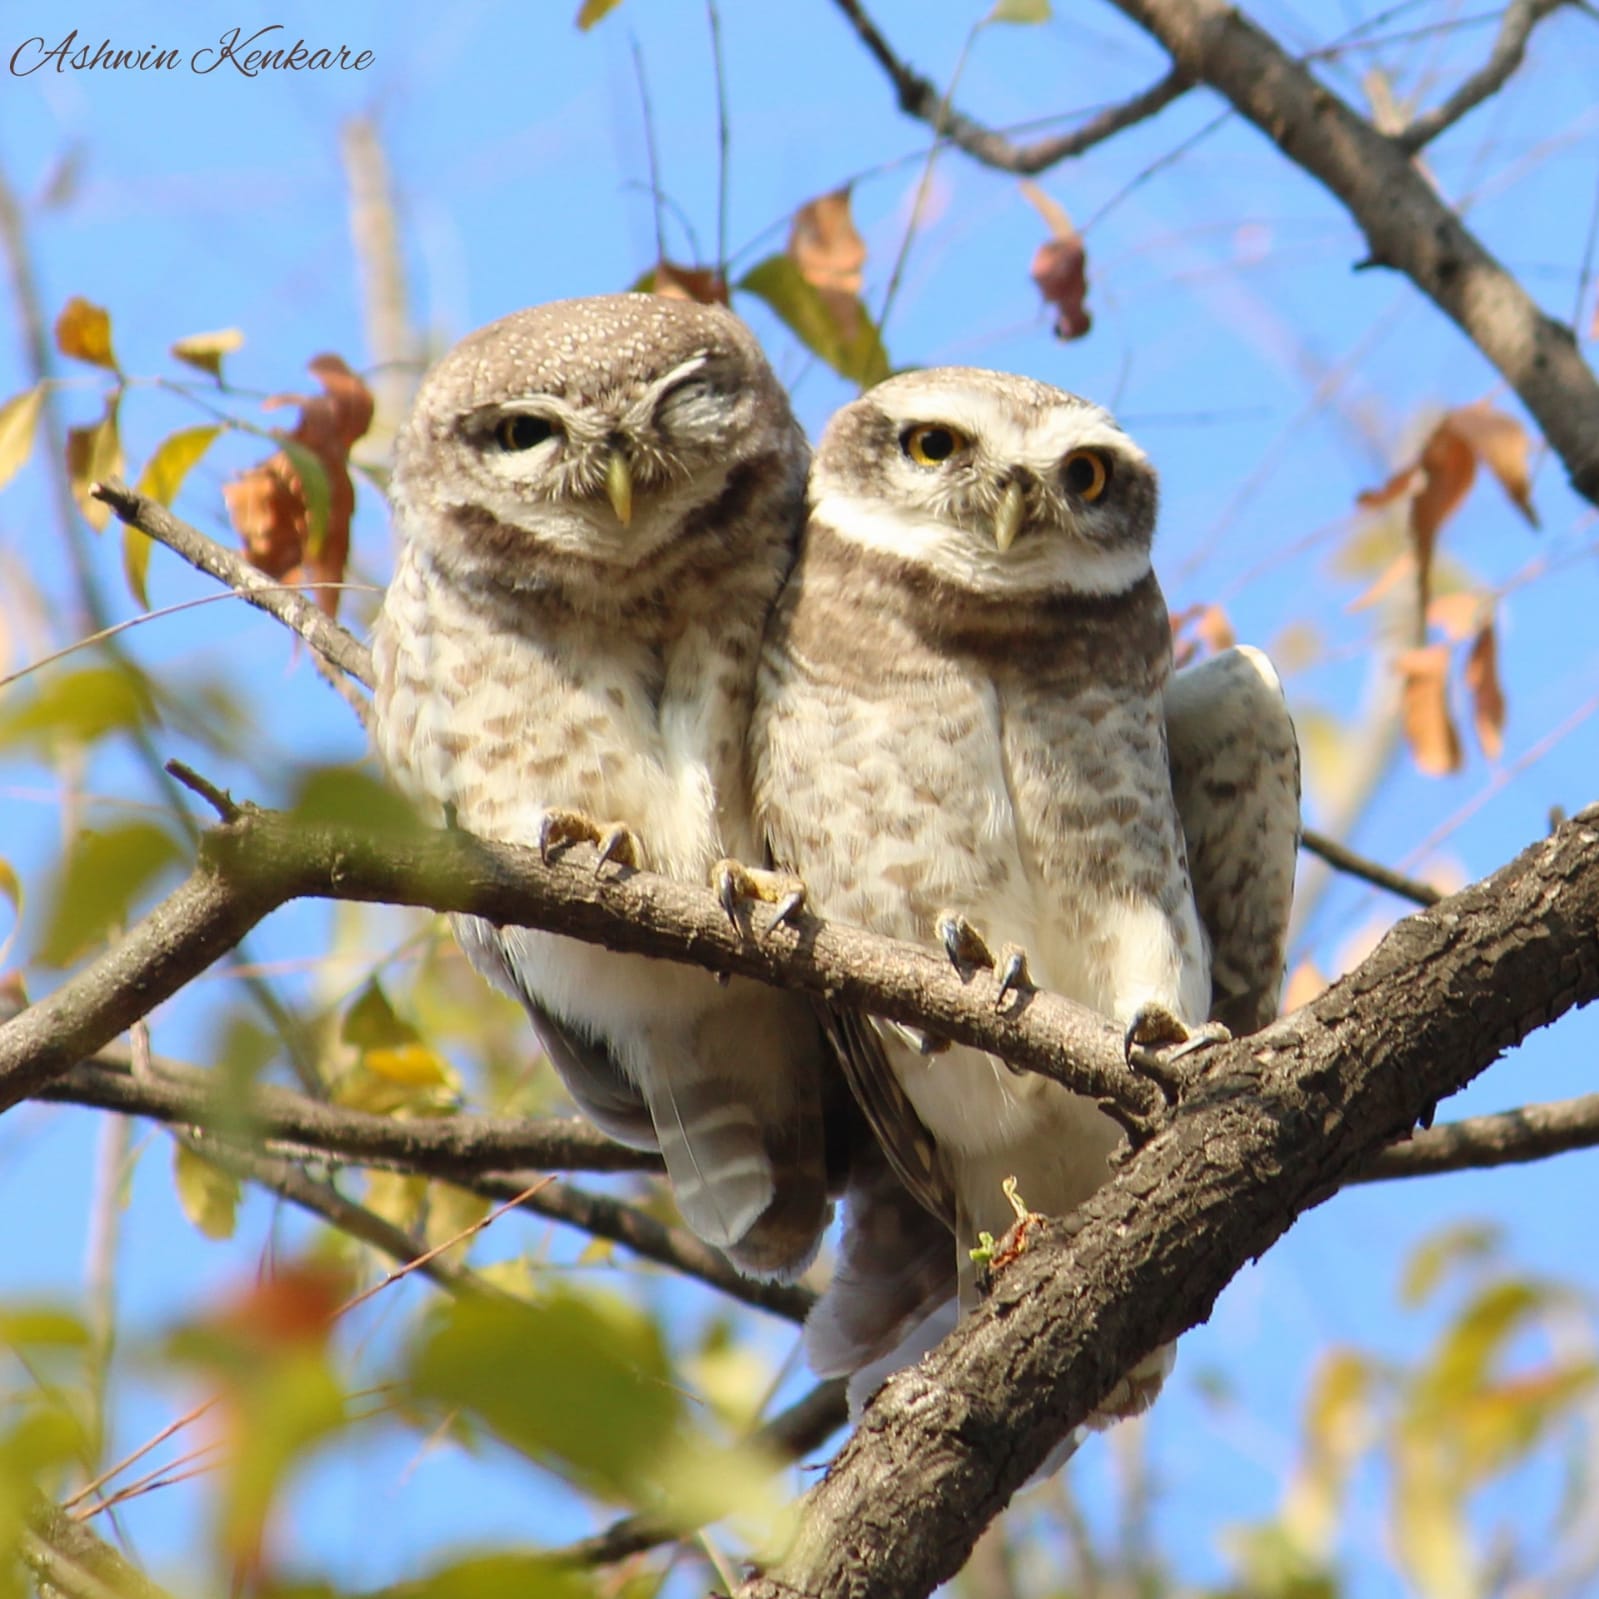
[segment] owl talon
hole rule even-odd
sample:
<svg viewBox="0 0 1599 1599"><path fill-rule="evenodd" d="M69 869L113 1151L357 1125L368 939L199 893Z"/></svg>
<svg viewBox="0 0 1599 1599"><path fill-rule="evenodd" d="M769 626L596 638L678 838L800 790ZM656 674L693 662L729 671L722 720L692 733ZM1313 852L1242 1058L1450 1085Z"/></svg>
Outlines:
<svg viewBox="0 0 1599 1599"><path fill-rule="evenodd" d="M1009 944L1002 946L996 969L997 989L994 1005L995 1011L1003 1009L1011 994L1032 990L1034 986L1028 969L1026 952L1019 946Z"/></svg>
<svg viewBox="0 0 1599 1599"><path fill-rule="evenodd" d="M784 923L795 926L795 919L806 903L807 892L804 882L790 874L746 866L734 859L725 859L716 863L711 872L711 885L735 930L742 934L746 930L738 912L758 902L775 906L774 914L766 929L768 933Z"/></svg>
<svg viewBox="0 0 1599 1599"><path fill-rule="evenodd" d="M1192 1029L1162 1005L1147 1003L1137 1010L1124 1035L1125 1057L1130 1068L1157 1084L1170 1105L1179 1103L1204 1068L1178 1069L1178 1062L1205 1049L1231 1041L1231 1032L1219 1022L1208 1022Z"/></svg>
<svg viewBox="0 0 1599 1599"><path fill-rule="evenodd" d="M995 959L983 937L963 915L946 910L937 917L935 929L949 961L964 981L976 970L992 970L995 966Z"/></svg>
<svg viewBox="0 0 1599 1599"><path fill-rule="evenodd" d="M598 858L593 873L597 878L605 866L613 861L623 866L637 869L640 863L640 853L636 836L626 824L618 822L607 827L596 841L598 849Z"/></svg>
<svg viewBox="0 0 1599 1599"><path fill-rule="evenodd" d="M581 812L556 808L542 812L536 836L540 857L547 865L555 851L573 843L594 844L600 854L594 870L596 877L606 864L613 861L634 868L641 864L641 853L636 836L625 823L617 822L603 825Z"/></svg>

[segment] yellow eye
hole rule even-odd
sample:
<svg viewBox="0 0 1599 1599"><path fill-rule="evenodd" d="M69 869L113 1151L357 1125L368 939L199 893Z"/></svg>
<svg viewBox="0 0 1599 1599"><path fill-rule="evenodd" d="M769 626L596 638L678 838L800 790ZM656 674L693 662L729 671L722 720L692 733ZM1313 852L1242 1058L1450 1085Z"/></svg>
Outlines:
<svg viewBox="0 0 1599 1599"><path fill-rule="evenodd" d="M508 453L518 453L533 449L553 436L555 431L554 424L545 418L526 413L518 413L502 417L495 426L494 437L500 449Z"/></svg>
<svg viewBox="0 0 1599 1599"><path fill-rule="evenodd" d="M919 466L930 468L936 467L967 447L970 442L966 435L954 428L939 424L913 426L901 436L901 446L904 453L911 461Z"/></svg>
<svg viewBox="0 0 1599 1599"><path fill-rule="evenodd" d="M1084 448L1072 451L1066 456L1062 466L1062 475L1066 489L1086 503L1093 503L1102 497L1111 480L1111 463L1109 457L1098 451Z"/></svg>

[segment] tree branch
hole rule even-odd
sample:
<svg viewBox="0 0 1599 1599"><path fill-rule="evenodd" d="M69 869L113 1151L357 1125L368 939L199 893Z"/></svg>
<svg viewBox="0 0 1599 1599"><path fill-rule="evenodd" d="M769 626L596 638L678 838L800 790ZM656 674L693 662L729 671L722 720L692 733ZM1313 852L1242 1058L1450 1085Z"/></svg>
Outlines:
<svg viewBox="0 0 1599 1599"><path fill-rule="evenodd" d="M203 835L200 864L190 878L106 954L0 1028L0 1111L33 1094L95 1052L197 975L269 911L296 898L315 897L416 906L481 915L497 923L546 929L622 951L652 955L766 981L937 1032L1056 1078L1137 1122L1158 1112L1162 1098L1153 1085L1129 1071L1114 1024L1078 1005L1041 991L1014 994L996 1011L998 986L992 972L961 978L940 954L806 916L800 926L750 935L733 928L711 891L630 869L598 877L590 847L573 847L568 858L546 863L534 851L423 827L380 835L252 809Z"/></svg>
<svg viewBox="0 0 1599 1599"><path fill-rule="evenodd" d="M1412 156L1497 91L1521 65L1530 34L1537 23L1570 0L1511 0L1503 15L1500 31L1487 62L1440 105L1416 118L1394 136L1394 142Z"/></svg>
<svg viewBox="0 0 1599 1599"><path fill-rule="evenodd" d="M1308 1006L1257 1035L1217 1049L1210 1069L1162 1131L1070 1218L1031 1224L982 1307L918 1365L888 1380L824 1479L803 1501L796 1541L771 1570L740 1587L740 1599L921 1597L957 1571L980 1533L1062 1437L1096 1408L1131 1364L1207 1317L1220 1291L1244 1263L1266 1251L1301 1213L1330 1196L1373 1155L1534 1029L1599 996L1599 807L1594 805L1485 881L1397 924L1367 961Z"/></svg>
<svg viewBox="0 0 1599 1599"><path fill-rule="evenodd" d="M1302 847L1339 871L1355 877L1423 907L1434 905L1444 897L1440 891L1430 885L1408 877L1360 855L1328 836L1307 828L1302 832Z"/></svg>
<svg viewBox="0 0 1599 1599"><path fill-rule="evenodd" d="M1367 238L1371 263L1402 272L1461 328L1512 386L1561 459L1578 494L1599 505L1599 383L1579 352L1572 329L1545 315L1517 281L1480 243L1415 166L1404 143L1381 134L1227 0L1112 0L1117 7L1160 41L1187 75L1216 89L1294 162L1323 184L1346 208Z"/></svg>
<svg viewBox="0 0 1599 1599"><path fill-rule="evenodd" d="M294 589L268 579L233 552L177 518L157 501L136 492L118 479L108 479L93 486L93 495L108 505L123 522L135 527L175 552L190 565L210 575L247 602L278 620L306 641L317 657L370 689L372 679L371 658L368 648Z"/></svg>
<svg viewBox="0 0 1599 1599"><path fill-rule="evenodd" d="M991 168L1023 176L1034 175L1067 159L1078 156L1121 131L1158 113L1192 87L1192 79L1176 66L1146 90L1118 105L1106 108L1070 132L1019 145L945 104L944 93L898 58L857 0L835 0L837 6L894 86L901 110L930 126L935 133Z"/></svg>
<svg viewBox="0 0 1599 1599"><path fill-rule="evenodd" d="M1370 1182L1524 1163L1599 1145L1599 1093L1530 1106L1434 1127L1375 1155L1350 1180L1356 1182Z"/></svg>

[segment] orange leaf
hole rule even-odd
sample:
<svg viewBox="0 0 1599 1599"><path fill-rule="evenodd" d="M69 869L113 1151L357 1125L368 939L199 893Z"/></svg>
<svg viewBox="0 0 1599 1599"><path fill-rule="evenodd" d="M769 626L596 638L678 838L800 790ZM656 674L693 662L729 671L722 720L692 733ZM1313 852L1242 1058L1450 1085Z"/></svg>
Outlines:
<svg viewBox="0 0 1599 1599"><path fill-rule="evenodd" d="M285 442L299 449L308 471L320 462L326 479L325 526L320 503L313 529L312 498L290 454L282 450L224 486L224 497L249 561L271 576L317 584L340 583L348 557L350 523L354 507L354 490L348 467L348 451L370 426L375 404L365 384L338 355L321 354L308 364L325 391L318 396L274 395L263 404L268 409L297 403L301 417ZM314 594L315 603L330 617L337 613L338 589L318 587Z"/></svg>
<svg viewBox="0 0 1599 1599"><path fill-rule="evenodd" d="M1052 237L1037 248L1031 267L1031 276L1047 303L1056 308L1055 337L1067 342L1084 336L1093 323L1086 306L1086 255L1082 238L1063 206L1034 183L1024 182L1021 190L1048 223Z"/></svg>
<svg viewBox="0 0 1599 1599"><path fill-rule="evenodd" d="M717 270L710 268L681 266L662 259L647 277L648 291L661 296L695 303L729 305L729 297L725 281Z"/></svg>
<svg viewBox="0 0 1599 1599"><path fill-rule="evenodd" d="M255 1346L267 1350L298 1346L319 1348L326 1343L336 1313L349 1291L348 1277L335 1267L307 1262L280 1264L269 1275L253 1282L230 1298L207 1322L210 1327L233 1334Z"/></svg>
<svg viewBox="0 0 1599 1599"><path fill-rule="evenodd" d="M1329 986L1327 978L1311 960L1301 962L1288 977L1283 994L1280 1009L1282 1015L1287 1015L1316 999Z"/></svg>
<svg viewBox="0 0 1599 1599"><path fill-rule="evenodd" d="M1456 511L1469 490L1476 474L1476 455L1470 443L1454 426L1450 416L1437 425L1424 447L1420 459L1422 484L1411 504L1410 529L1416 553L1420 603L1424 610L1430 594L1430 569L1438 534L1445 521Z"/></svg>
<svg viewBox="0 0 1599 1599"><path fill-rule="evenodd" d="M1406 551L1397 556L1369 587L1348 604L1347 609L1351 614L1376 605L1413 574L1417 565L1413 552Z"/></svg>
<svg viewBox="0 0 1599 1599"><path fill-rule="evenodd" d="M1442 631L1450 642L1459 642L1470 636L1478 629L1484 602L1477 594L1467 591L1458 591L1453 593L1432 598L1429 603L1426 615L1427 622Z"/></svg>
<svg viewBox="0 0 1599 1599"><path fill-rule="evenodd" d="M1403 731L1419 770L1428 775L1439 776L1458 771L1462 764L1461 742L1448 706L1447 677L1450 652L1448 645L1440 644L1405 651L1397 658L1396 665L1403 676L1402 715Z"/></svg>
<svg viewBox="0 0 1599 1599"><path fill-rule="evenodd" d="M851 189L845 187L807 202L794 213L788 249L802 275L818 289L834 291L855 298L861 294L867 249L851 218Z"/></svg>
<svg viewBox="0 0 1599 1599"><path fill-rule="evenodd" d="M118 369L112 348L110 319L107 311L78 295L69 300L57 319L55 334L57 347L62 354L114 371Z"/></svg>
<svg viewBox="0 0 1599 1599"><path fill-rule="evenodd" d="M1466 687L1471 697L1474 726L1479 744L1489 760L1497 760L1502 752L1507 707L1498 673L1495 622L1490 618L1477 633L1467 657L1463 674Z"/></svg>
<svg viewBox="0 0 1599 1599"><path fill-rule="evenodd" d="M1377 489L1361 491L1356 498L1357 505L1364 509L1376 509L1388 504L1411 491L1419 473L1419 468L1414 465L1404 467Z"/></svg>
<svg viewBox="0 0 1599 1599"><path fill-rule="evenodd" d="M1449 419L1451 425L1472 447L1481 463L1488 468L1509 497L1534 528L1538 526L1538 518L1530 499L1529 437L1523 425L1513 417L1492 409L1484 402L1454 410Z"/></svg>

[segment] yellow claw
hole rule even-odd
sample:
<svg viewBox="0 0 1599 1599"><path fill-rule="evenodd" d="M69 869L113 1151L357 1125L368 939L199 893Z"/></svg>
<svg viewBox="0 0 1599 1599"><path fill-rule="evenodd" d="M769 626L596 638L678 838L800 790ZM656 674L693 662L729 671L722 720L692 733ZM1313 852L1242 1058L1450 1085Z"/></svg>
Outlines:
<svg viewBox="0 0 1599 1599"><path fill-rule="evenodd" d="M619 448L613 448L609 454L606 467L605 484L606 493L619 521L626 527L631 521L633 506L633 482L631 470L624 452Z"/></svg>
<svg viewBox="0 0 1599 1599"><path fill-rule="evenodd" d="M997 548L1002 554L1008 551L1019 532L1025 513L1025 497L1021 485L1013 482L1007 485L1002 499L994 514L994 538Z"/></svg>

